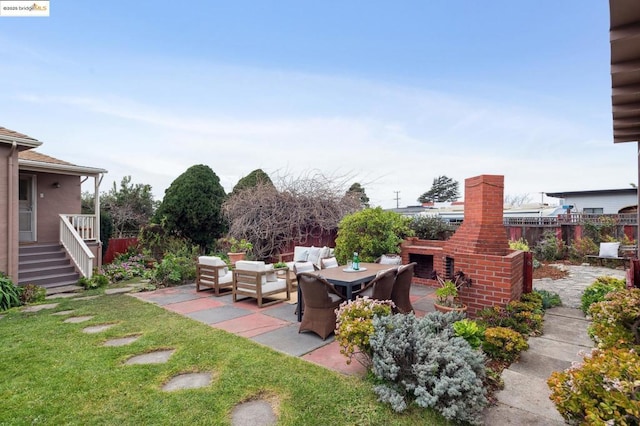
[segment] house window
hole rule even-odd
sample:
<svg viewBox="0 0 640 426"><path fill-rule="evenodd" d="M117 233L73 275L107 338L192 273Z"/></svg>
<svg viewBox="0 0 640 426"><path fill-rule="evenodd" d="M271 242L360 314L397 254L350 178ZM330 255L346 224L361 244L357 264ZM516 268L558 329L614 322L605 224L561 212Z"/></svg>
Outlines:
<svg viewBox="0 0 640 426"><path fill-rule="evenodd" d="M603 208L584 208L583 211L583 213L592 214L603 214L604 212Z"/></svg>

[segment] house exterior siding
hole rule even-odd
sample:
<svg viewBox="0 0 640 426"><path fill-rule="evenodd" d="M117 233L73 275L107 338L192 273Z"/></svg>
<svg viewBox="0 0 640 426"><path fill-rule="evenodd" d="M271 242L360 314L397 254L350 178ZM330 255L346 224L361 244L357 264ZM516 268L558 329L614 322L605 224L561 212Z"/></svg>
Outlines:
<svg viewBox="0 0 640 426"><path fill-rule="evenodd" d="M59 243L59 231L60 223L59 214L81 214L81 180L79 176L54 174L37 172L32 174L36 175L37 188L36 186L37 220L37 243ZM58 182L59 188L53 185Z"/></svg>
<svg viewBox="0 0 640 426"><path fill-rule="evenodd" d="M603 208L602 214L618 214L623 209L637 205L637 195L633 192L628 192L626 193L589 195L569 195L561 199L563 205L573 205L574 207L573 212L584 212L584 209Z"/></svg>

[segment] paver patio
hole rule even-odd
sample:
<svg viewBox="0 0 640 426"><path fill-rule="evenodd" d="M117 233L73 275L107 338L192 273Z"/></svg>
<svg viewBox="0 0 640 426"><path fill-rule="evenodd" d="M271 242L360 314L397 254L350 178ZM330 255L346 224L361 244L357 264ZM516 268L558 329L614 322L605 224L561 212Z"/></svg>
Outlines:
<svg viewBox="0 0 640 426"><path fill-rule="evenodd" d="M166 309L186 316L216 328L244 337L279 351L298 357L344 374L364 376L366 369L355 360L349 365L345 356L340 353L340 348L333 335L324 340L312 332L299 333L295 303L284 302L262 308L258 307L255 299L245 299L234 303L230 293L216 298L211 290L196 292L195 284L152 291L133 294L137 298L160 305ZM413 285L410 298L418 316L434 310L433 303L435 289L419 285Z"/></svg>

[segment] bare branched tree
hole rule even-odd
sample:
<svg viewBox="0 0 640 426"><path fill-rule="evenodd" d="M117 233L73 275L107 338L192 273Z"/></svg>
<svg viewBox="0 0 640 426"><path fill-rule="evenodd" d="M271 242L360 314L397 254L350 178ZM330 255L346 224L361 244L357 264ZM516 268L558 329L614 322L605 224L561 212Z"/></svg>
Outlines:
<svg viewBox="0 0 640 426"><path fill-rule="evenodd" d="M511 195L506 195L504 198L504 204L510 205L516 207L531 202L531 196L527 193L523 194Z"/></svg>
<svg viewBox="0 0 640 426"><path fill-rule="evenodd" d="M253 243L253 255L258 259L269 259L293 243L303 244L312 238L321 237L335 232L340 221L344 216L361 209L359 194L345 191L350 181L349 176L329 177L317 172L298 177L286 176L277 179L275 186L261 183L233 194L223 205L223 212L230 225L229 234L234 237L247 239Z"/></svg>

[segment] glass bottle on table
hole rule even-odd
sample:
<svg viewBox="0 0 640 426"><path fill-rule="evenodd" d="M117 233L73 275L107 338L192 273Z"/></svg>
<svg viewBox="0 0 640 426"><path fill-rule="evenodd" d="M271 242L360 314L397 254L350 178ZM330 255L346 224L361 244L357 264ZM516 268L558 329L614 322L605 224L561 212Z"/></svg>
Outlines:
<svg viewBox="0 0 640 426"><path fill-rule="evenodd" d="M357 271L358 270L361 268L359 267L360 261L358 253L359 252L354 252L353 256L352 265L352 269Z"/></svg>

